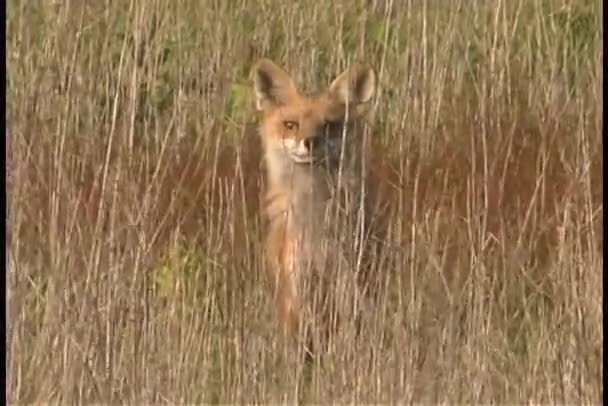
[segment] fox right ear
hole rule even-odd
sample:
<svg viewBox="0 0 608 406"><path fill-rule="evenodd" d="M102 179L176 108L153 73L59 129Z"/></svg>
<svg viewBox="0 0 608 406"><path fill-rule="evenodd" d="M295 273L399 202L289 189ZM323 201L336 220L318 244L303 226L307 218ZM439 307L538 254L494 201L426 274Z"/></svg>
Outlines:
<svg viewBox="0 0 608 406"><path fill-rule="evenodd" d="M376 77L374 71L369 67L359 64L355 64L338 76L331 84L329 88L330 93L336 97L341 102L345 104L350 103L356 106L365 104L369 102L373 96L376 86Z"/></svg>
<svg viewBox="0 0 608 406"><path fill-rule="evenodd" d="M268 59L261 59L255 65L252 72L255 96L256 108L261 111L273 106L277 106L285 104L289 98L296 90L292 80L287 72L280 68Z"/></svg>

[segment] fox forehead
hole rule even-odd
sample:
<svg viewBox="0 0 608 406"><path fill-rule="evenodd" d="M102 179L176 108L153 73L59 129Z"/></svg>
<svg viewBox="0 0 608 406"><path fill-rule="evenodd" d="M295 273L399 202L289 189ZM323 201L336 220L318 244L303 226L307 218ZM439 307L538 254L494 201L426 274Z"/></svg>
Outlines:
<svg viewBox="0 0 608 406"><path fill-rule="evenodd" d="M269 109L265 112L265 119L269 121L277 120L284 121L294 121L301 125L307 123L311 125L342 120L344 118L345 110L343 106L324 93L317 96L306 96L298 94L292 96L285 104Z"/></svg>

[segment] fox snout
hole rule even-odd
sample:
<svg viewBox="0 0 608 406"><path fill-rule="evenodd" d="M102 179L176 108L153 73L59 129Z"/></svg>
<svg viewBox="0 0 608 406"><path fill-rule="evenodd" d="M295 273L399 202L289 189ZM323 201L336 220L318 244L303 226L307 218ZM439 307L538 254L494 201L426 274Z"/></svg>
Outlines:
<svg viewBox="0 0 608 406"><path fill-rule="evenodd" d="M312 152L312 141L308 139L301 139L287 138L283 140L283 146L289 155L292 160L297 163L310 163L314 161L314 156Z"/></svg>
<svg viewBox="0 0 608 406"><path fill-rule="evenodd" d="M314 136L300 139L284 139L283 144L293 161L297 163L303 163L332 162L340 156L341 139L338 137L331 137L323 135Z"/></svg>

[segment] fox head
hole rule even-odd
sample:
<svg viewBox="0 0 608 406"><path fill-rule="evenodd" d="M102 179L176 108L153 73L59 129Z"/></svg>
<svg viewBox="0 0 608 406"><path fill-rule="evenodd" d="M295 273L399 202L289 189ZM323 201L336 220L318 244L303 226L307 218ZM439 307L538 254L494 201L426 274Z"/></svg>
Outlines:
<svg viewBox="0 0 608 406"><path fill-rule="evenodd" d="M336 78L324 92L314 96L308 96L299 91L288 73L267 59L262 59L254 67L253 74L256 108L263 113L263 119L260 125L260 130L268 159L288 161L283 163L299 165L335 164L339 161L343 146L357 142L348 140L353 122L363 114L375 91L376 80L374 71L368 67L357 64L352 66Z"/></svg>

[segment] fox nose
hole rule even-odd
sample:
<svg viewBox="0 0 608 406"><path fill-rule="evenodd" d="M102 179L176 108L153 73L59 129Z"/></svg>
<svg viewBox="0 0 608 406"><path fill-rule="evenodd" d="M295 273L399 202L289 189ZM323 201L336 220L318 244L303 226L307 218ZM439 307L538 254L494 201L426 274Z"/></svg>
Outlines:
<svg viewBox="0 0 608 406"><path fill-rule="evenodd" d="M312 151L313 147L313 140L312 138L308 138L303 140L303 144L304 146L309 152Z"/></svg>

